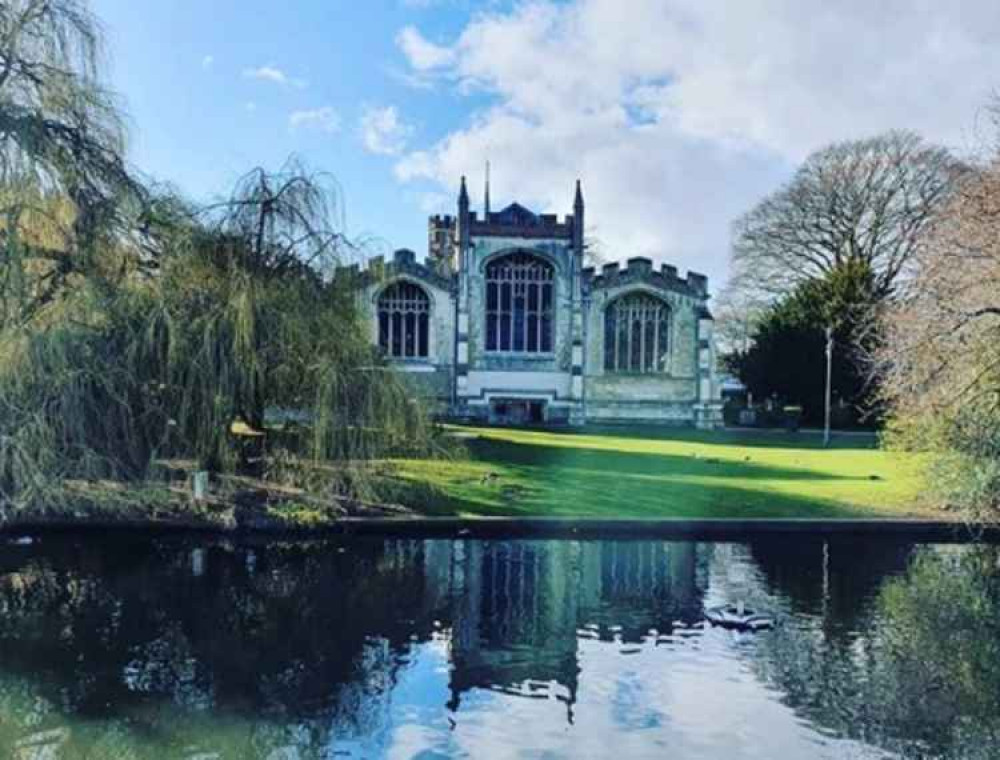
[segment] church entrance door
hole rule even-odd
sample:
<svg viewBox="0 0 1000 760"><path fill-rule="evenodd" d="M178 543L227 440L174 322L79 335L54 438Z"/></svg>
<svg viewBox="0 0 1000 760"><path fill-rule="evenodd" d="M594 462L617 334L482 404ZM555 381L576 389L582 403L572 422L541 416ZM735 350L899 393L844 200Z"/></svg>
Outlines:
<svg viewBox="0 0 1000 760"><path fill-rule="evenodd" d="M492 424L516 426L535 424L541 424L545 422L545 402L527 399L497 399L492 401L490 411L490 420Z"/></svg>

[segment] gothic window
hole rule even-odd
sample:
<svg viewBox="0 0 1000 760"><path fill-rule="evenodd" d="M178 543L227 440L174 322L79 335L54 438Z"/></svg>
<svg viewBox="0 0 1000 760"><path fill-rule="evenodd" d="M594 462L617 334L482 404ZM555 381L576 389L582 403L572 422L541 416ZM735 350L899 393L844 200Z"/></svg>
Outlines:
<svg viewBox="0 0 1000 760"><path fill-rule="evenodd" d="M633 293L617 298L605 310L604 351L604 371L615 373L653 373L666 371L669 343L670 311L668 305L658 298L645 293Z"/></svg>
<svg viewBox="0 0 1000 760"><path fill-rule="evenodd" d="M422 288L410 282L400 281L389 286L383 291L378 300L379 347L384 355L395 358L424 358L428 356L430 302L428 296Z"/></svg>
<svg viewBox="0 0 1000 760"><path fill-rule="evenodd" d="M526 253L515 253L495 260L486 267L485 346L489 352L548 353L553 352L554 268L544 260Z"/></svg>

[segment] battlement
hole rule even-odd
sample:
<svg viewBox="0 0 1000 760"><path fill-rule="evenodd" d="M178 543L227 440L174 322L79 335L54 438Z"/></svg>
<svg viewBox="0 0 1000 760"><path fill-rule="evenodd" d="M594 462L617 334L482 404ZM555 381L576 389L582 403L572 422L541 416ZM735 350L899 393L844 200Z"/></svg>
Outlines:
<svg viewBox="0 0 1000 760"><path fill-rule="evenodd" d="M686 278L679 277L677 267L663 263L658 270L654 268L652 260L645 257L634 257L627 260L625 268L618 262L610 262L602 265L599 275L592 266L582 271L584 281L593 289L609 288L636 282L645 282L653 286L671 290L701 299L708 299L708 280L706 276L689 270Z"/></svg>
<svg viewBox="0 0 1000 760"><path fill-rule="evenodd" d="M565 216L561 222L557 214L537 214L515 202L500 211L486 213L481 218L477 212L469 212L469 231L471 236L487 237L493 236L543 238L572 239L574 219L572 215Z"/></svg>
<svg viewBox="0 0 1000 760"><path fill-rule="evenodd" d="M552 213L538 214L515 202L496 212L490 210L489 174L487 170L483 213L471 210L466 178L462 176L458 198L458 215L454 218L439 215L430 217L429 222L432 258L441 260L440 251L435 251L435 244L440 249L441 244L435 240L450 234L454 234L454 250L468 245L472 237L496 237L529 238L540 240L566 240L580 253L583 249L584 223L584 204L580 181L577 180L573 205L573 213L562 217ZM449 260L453 263L449 270L454 271L454 262L457 257L452 255Z"/></svg>
<svg viewBox="0 0 1000 760"><path fill-rule="evenodd" d="M441 215L431 215L428 220L428 224L429 228L440 228L451 229L455 227L456 221L456 217L449 214Z"/></svg>
<svg viewBox="0 0 1000 760"><path fill-rule="evenodd" d="M363 268L357 263L335 268L334 279L343 279L360 286L365 286L375 282L380 282L397 276L404 275L446 290L451 289L452 277L436 270L430 261L418 262L414 251L407 249L399 249L393 252L392 259L388 261L381 255L370 258Z"/></svg>
<svg viewBox="0 0 1000 760"><path fill-rule="evenodd" d="M414 251L405 248L403 249L398 249L394 252L393 259L393 263L397 265L407 266L416 264L416 255Z"/></svg>
<svg viewBox="0 0 1000 760"><path fill-rule="evenodd" d="M644 257L634 257L627 260L627 271L639 274L648 274L652 272L652 260Z"/></svg>
<svg viewBox="0 0 1000 760"><path fill-rule="evenodd" d="M689 270L687 278L687 282L690 287L701 295L707 297L708 293L708 280L707 276Z"/></svg>

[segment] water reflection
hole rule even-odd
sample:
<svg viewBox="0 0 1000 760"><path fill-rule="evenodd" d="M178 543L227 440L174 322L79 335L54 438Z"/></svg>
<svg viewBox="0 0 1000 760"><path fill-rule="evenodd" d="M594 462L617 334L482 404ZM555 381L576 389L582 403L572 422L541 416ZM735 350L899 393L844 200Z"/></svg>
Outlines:
<svg viewBox="0 0 1000 760"><path fill-rule="evenodd" d="M843 757L922 756L986 757L1000 735L1000 573L994 546L921 546L883 541L802 539L729 544L682 542L409 540L248 544L107 539L0 545L0 751L12 757L262 757L607 756ZM713 630L702 623L703 608L739 598L779 616L780 628L754 637Z"/></svg>

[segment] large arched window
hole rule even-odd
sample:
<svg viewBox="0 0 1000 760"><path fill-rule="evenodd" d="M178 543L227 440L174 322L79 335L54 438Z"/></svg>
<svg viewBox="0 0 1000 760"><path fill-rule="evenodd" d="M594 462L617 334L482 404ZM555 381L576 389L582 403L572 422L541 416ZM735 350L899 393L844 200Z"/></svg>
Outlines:
<svg viewBox="0 0 1000 760"><path fill-rule="evenodd" d="M669 306L660 299L645 293L631 293L615 299L605 310L604 361L605 371L627 373L653 373L666 371L669 348L669 335L670 313Z"/></svg>
<svg viewBox="0 0 1000 760"><path fill-rule="evenodd" d="M428 357L430 301L425 291L417 285L404 281L399 281L387 287L380 295L378 301L379 347L384 355L395 358L421 358Z"/></svg>
<svg viewBox="0 0 1000 760"><path fill-rule="evenodd" d="M486 350L493 352L548 353L553 352L554 268L541 258L525 253L515 253L491 261L486 268L486 307L485 340Z"/></svg>

